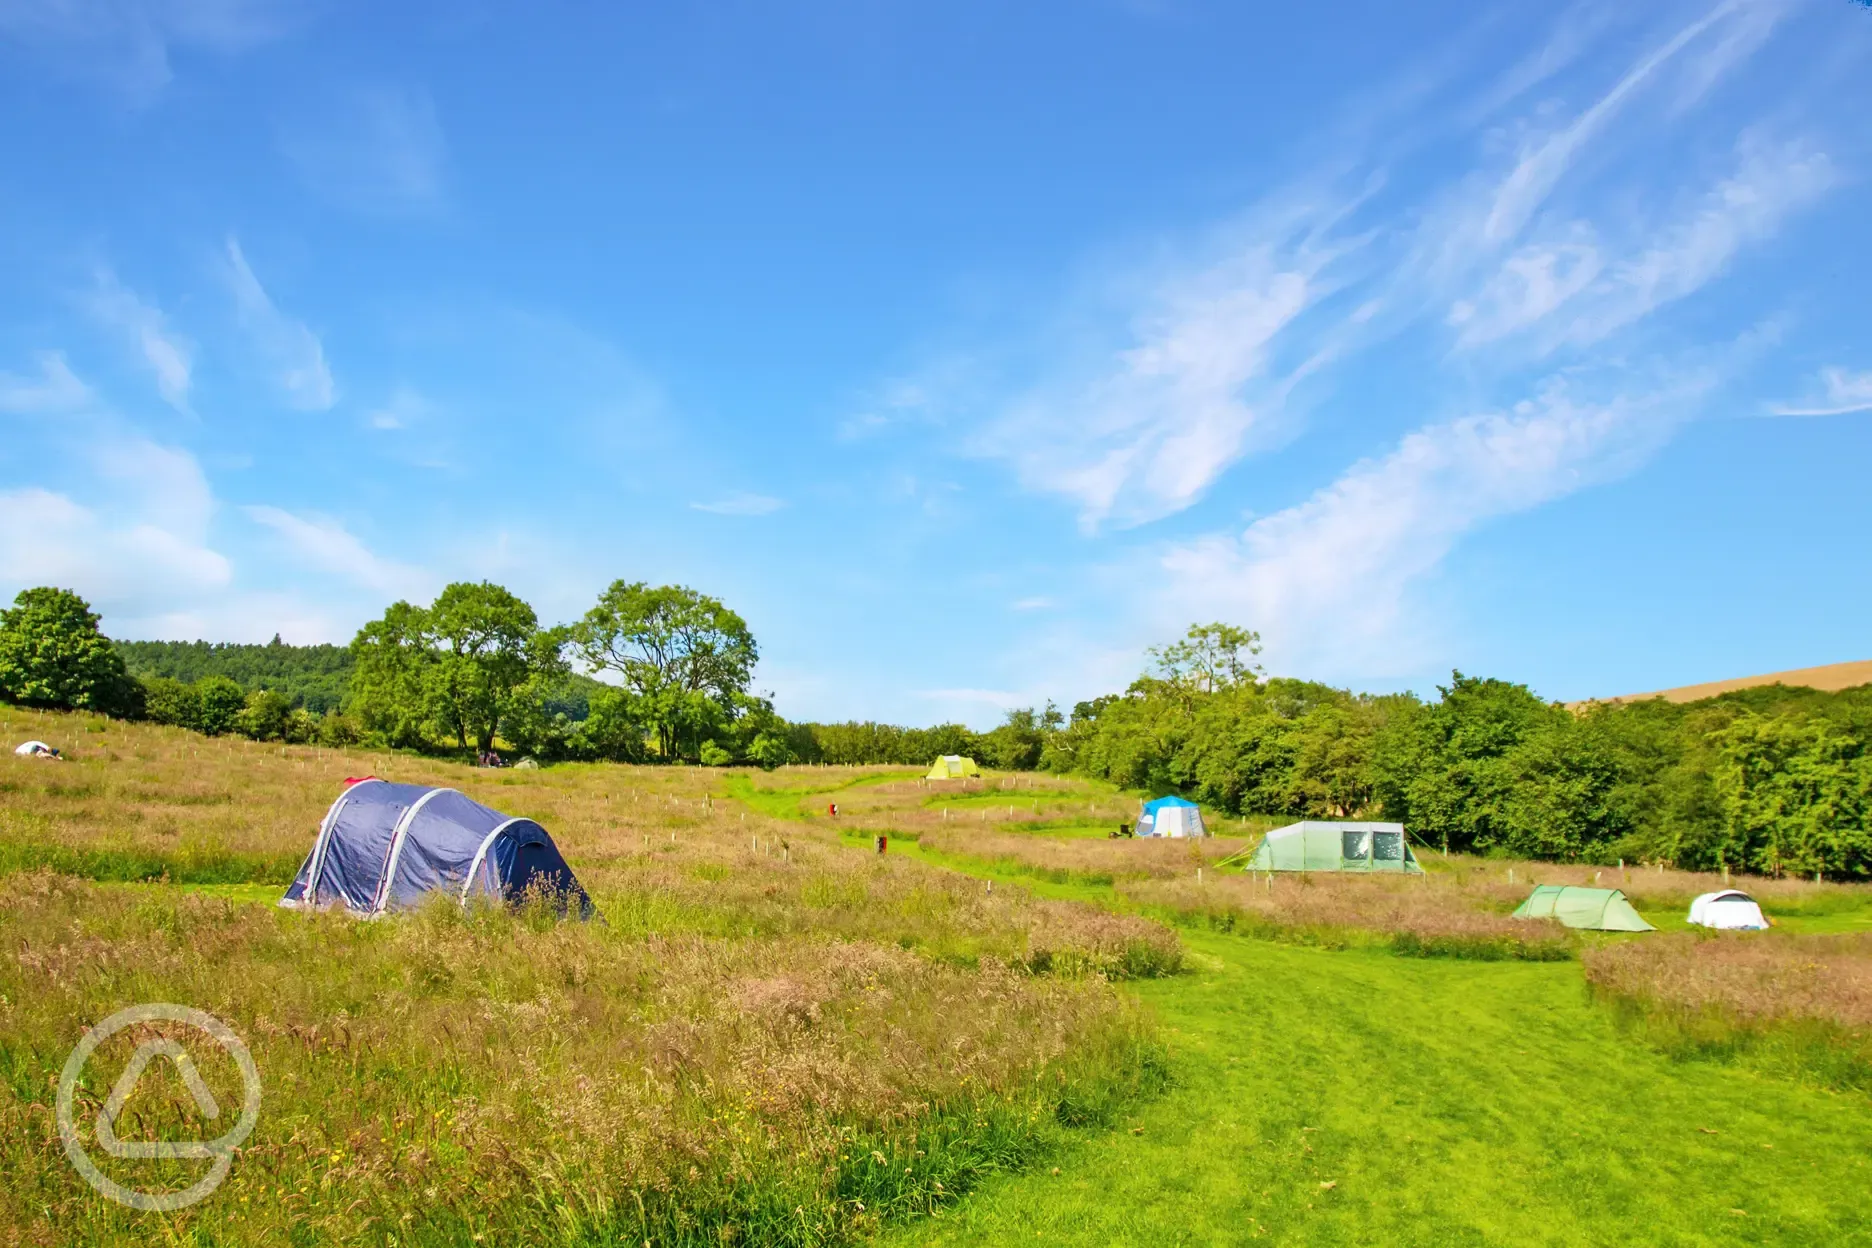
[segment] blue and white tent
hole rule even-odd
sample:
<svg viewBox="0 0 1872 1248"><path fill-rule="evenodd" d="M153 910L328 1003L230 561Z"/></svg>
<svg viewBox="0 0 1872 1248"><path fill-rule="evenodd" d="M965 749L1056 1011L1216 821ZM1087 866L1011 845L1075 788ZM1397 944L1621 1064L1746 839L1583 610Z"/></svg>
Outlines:
<svg viewBox="0 0 1872 1248"><path fill-rule="evenodd" d="M587 918L592 904L545 829L532 820L506 816L451 789L395 783L371 778L352 783L329 809L310 854L279 904L289 908L320 908L341 905L354 914L369 917L418 905L430 892L445 891L466 906L477 898L496 902L515 901L533 887L551 891L560 897L566 910Z"/></svg>
<svg viewBox="0 0 1872 1248"><path fill-rule="evenodd" d="M1208 835L1198 805L1176 796L1167 796L1144 803L1135 831L1138 837L1200 838Z"/></svg>

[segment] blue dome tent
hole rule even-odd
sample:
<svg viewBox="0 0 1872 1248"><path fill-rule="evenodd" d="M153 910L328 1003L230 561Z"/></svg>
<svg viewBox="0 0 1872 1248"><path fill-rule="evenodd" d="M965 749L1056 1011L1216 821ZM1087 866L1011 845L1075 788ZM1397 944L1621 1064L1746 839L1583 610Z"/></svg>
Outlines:
<svg viewBox="0 0 1872 1248"><path fill-rule="evenodd" d="M1168 796L1144 803L1136 828L1136 837L1200 838L1208 835L1198 805L1176 796Z"/></svg>
<svg viewBox="0 0 1872 1248"><path fill-rule="evenodd" d="M288 908L320 908L342 904L351 913L368 918L417 905L431 892L445 891L466 906L478 898L498 902L518 901L531 887L557 894L563 909L589 918L592 904L545 829L530 819L508 817L452 789L395 783L369 777L351 784L329 809L306 861L279 904Z"/></svg>

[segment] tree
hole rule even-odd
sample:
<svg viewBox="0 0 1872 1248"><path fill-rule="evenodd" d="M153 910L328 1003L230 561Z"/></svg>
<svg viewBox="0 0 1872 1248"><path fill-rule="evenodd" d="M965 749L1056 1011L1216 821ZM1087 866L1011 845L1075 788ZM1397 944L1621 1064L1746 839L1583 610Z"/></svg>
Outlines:
<svg viewBox="0 0 1872 1248"><path fill-rule="evenodd" d="M368 726L397 746L421 745L435 733L466 749L471 739L481 751L489 750L503 722L519 710L520 700L537 692L541 680L563 672L561 634L539 628L533 608L507 590L490 582L449 584L428 609L400 601L359 631L351 646L355 661L350 690L354 708Z"/></svg>
<svg viewBox="0 0 1872 1248"><path fill-rule="evenodd" d="M459 746L465 747L471 734L479 751L490 750L501 719L512 710L515 693L535 674L557 669L560 638L554 633L542 634L533 608L504 588L488 582L447 585L427 613L427 637L432 648L440 652L429 682L430 706L440 721L452 726Z"/></svg>
<svg viewBox="0 0 1872 1248"><path fill-rule="evenodd" d="M1441 701L1393 718L1372 746L1376 788L1387 818L1406 822L1422 837L1458 850L1485 850L1504 844L1509 834L1508 802L1515 787L1525 777L1507 757L1523 740L1571 713L1537 698L1526 686L1499 680L1470 678L1454 671L1450 687L1439 687Z"/></svg>
<svg viewBox="0 0 1872 1248"><path fill-rule="evenodd" d="M425 689L434 658L427 645L428 612L403 600L392 604L381 618L364 625L350 645L355 661L350 687L351 705L367 729L380 734L392 747L407 748L424 744L427 712Z"/></svg>
<svg viewBox="0 0 1872 1248"><path fill-rule="evenodd" d="M293 711L291 699L281 692L270 690L257 690L246 695L242 710L236 715L233 726L236 731L255 740L281 740L286 738Z"/></svg>
<svg viewBox="0 0 1872 1248"><path fill-rule="evenodd" d="M642 762L646 754L646 726L639 715L636 701L626 690L605 686L590 695L587 716L579 727L576 735L582 747L591 757L619 762Z"/></svg>
<svg viewBox="0 0 1872 1248"><path fill-rule="evenodd" d="M746 693L759 650L744 620L720 601L683 586L651 586L621 581L614 582L568 636L574 652L589 668L615 671L636 695L657 738L659 754L666 760L699 756L700 743L708 734L711 718L732 719L738 696Z"/></svg>
<svg viewBox="0 0 1872 1248"><path fill-rule="evenodd" d="M198 728L200 717L200 698L195 686L172 678L158 676L143 680L147 718L158 723L188 728Z"/></svg>
<svg viewBox="0 0 1872 1248"><path fill-rule="evenodd" d="M196 722L191 726L208 735L221 735L233 730L240 715L246 707L247 695L238 683L225 676L213 675L203 679L194 686L196 702Z"/></svg>
<svg viewBox="0 0 1872 1248"><path fill-rule="evenodd" d="M11 610L0 609L0 698L33 707L92 710L120 714L127 708L131 690L123 661L99 629L99 619L82 597L68 590L44 587L20 591Z"/></svg>
<svg viewBox="0 0 1872 1248"><path fill-rule="evenodd" d="M1032 708L1013 709L1007 712L1003 723L983 736L980 745L989 765L999 770L1031 770L1038 767L1048 735L1061 727L1061 717L1054 704L1048 703L1045 712L1037 714Z"/></svg>
<svg viewBox="0 0 1872 1248"><path fill-rule="evenodd" d="M1209 694L1229 689L1258 674L1261 669L1251 661L1261 650L1259 633L1219 622L1205 625L1192 625L1184 640L1149 651L1163 679L1191 692Z"/></svg>
<svg viewBox="0 0 1872 1248"><path fill-rule="evenodd" d="M1861 878L1872 872L1872 763L1863 740L1818 715L1795 713L1766 716L1744 710L1729 727L1714 734L1719 760L1717 787L1727 816L1722 857L1724 864L1774 874L1824 871Z"/></svg>

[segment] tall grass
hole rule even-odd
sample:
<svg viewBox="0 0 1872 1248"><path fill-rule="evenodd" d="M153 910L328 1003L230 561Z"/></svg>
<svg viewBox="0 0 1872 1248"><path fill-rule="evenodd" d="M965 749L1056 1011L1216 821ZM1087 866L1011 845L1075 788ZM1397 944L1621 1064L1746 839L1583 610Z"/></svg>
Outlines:
<svg viewBox="0 0 1872 1248"><path fill-rule="evenodd" d="M1168 879L1194 874L1198 867L1207 867L1240 851L1249 843L1236 838L1164 839L1090 839L973 829L958 825L924 832L918 842L926 850L948 856L972 859L1012 873L1027 874L1052 882L1109 885L1119 880Z"/></svg>
<svg viewBox="0 0 1872 1248"><path fill-rule="evenodd" d="M1625 1022L1668 1051L1682 1056L1736 1059L1809 1078L1831 1087L1872 1090L1872 934L1836 935L1688 932L1587 950L1584 957L1587 980L1596 995L1612 1004Z"/></svg>
<svg viewBox="0 0 1872 1248"><path fill-rule="evenodd" d="M1144 919L1001 892L915 862L852 852L830 830L748 811L714 794L719 772L596 766L495 774L424 760L208 740L179 731L10 712L10 731L67 745L71 763L5 759L0 778L0 863L57 865L0 876L0 1201L0 1242L115 1243L146 1239L226 1244L689 1243L822 1244L854 1239L887 1218L949 1201L986 1173L1026 1163L1066 1126L1100 1121L1160 1080L1161 1055L1149 1024L1107 981L1175 971L1181 956L1174 934ZM58 1070L85 1026L125 1005L154 1000L190 1004L220 1015L249 1041L266 1089L260 1124L228 1181L207 1203L168 1217L134 1214L98 1199L65 1162L49 1112ZM345 774L450 785L550 828L605 921L560 924L541 912L462 911L447 904L373 923L193 895L176 881L223 878L230 861L281 884L297 865ZM131 1103L144 1136L186 1139L194 1108L179 1086L158 1085ZM89 1120L139 1036L125 1032L92 1059L84 1092ZM202 1163L111 1162L124 1182L193 1182ZM231 1070L203 1070L222 1105L239 1102ZM170 886L130 891L73 877L169 879Z"/></svg>
<svg viewBox="0 0 1872 1248"><path fill-rule="evenodd" d="M1115 792L1107 785L1074 777L992 773L968 779L932 781L885 768L785 768L739 779L737 793L779 817L824 817L828 803L837 802L839 825L860 835L883 831L903 839L917 840L926 833L954 829L1039 830L1063 826L1111 830L1121 822L1136 822L1138 800Z"/></svg>
<svg viewBox="0 0 1872 1248"><path fill-rule="evenodd" d="M1120 886L1120 894L1145 911L1182 922L1288 942L1335 948L1377 945L1409 956L1443 956L1490 960L1560 961L1573 956L1574 940L1557 922L1508 918L1495 891L1454 877L1315 873L1248 876L1232 873L1219 878L1141 881Z"/></svg>

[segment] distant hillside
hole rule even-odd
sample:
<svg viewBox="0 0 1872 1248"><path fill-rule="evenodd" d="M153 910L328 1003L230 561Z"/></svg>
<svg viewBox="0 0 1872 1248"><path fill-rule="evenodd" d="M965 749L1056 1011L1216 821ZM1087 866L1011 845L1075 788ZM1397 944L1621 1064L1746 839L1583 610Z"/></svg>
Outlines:
<svg viewBox="0 0 1872 1248"><path fill-rule="evenodd" d="M348 648L329 644L306 646L285 645L277 635L269 644L259 644L159 641L118 641L114 643L133 676L165 676L191 684L209 675L227 676L248 690L267 689L284 693L296 703L317 714L341 708L354 662Z"/></svg>
<svg viewBox="0 0 1872 1248"><path fill-rule="evenodd" d="M1828 693L1872 684L1872 660L1835 664L1711 682L1646 693L1629 694L1599 700L1609 702L1625 702L1661 698L1674 703L1686 703L1740 690L1777 684L1793 687L1808 687Z"/></svg>

